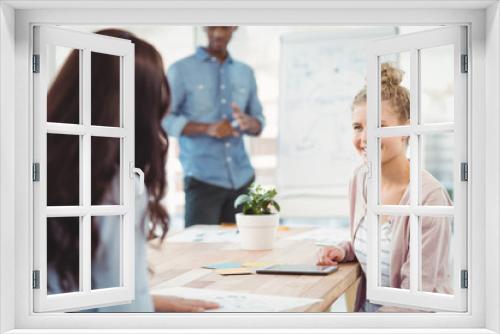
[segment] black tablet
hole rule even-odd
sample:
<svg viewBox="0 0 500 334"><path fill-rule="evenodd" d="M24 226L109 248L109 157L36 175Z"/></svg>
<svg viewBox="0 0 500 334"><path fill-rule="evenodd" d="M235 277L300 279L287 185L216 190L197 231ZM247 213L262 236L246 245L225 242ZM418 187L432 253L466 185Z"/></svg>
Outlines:
<svg viewBox="0 0 500 334"><path fill-rule="evenodd" d="M338 266L326 266L296 264L292 265L285 264L287 265L274 265L255 270L257 274L281 274L304 275L327 275L336 271Z"/></svg>

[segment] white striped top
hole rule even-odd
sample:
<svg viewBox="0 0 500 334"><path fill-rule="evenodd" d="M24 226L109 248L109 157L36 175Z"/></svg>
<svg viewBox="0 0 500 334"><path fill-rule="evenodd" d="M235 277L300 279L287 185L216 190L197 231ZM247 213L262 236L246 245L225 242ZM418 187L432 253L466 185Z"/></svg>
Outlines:
<svg viewBox="0 0 500 334"><path fill-rule="evenodd" d="M390 257L391 235L391 229L392 223L389 219L389 221L381 224L381 239L379 259L381 263L380 270L381 268L381 277L380 286L386 287L390 287ZM367 274L367 229L364 217L360 222L354 240L354 249L357 259L361 266L363 271Z"/></svg>

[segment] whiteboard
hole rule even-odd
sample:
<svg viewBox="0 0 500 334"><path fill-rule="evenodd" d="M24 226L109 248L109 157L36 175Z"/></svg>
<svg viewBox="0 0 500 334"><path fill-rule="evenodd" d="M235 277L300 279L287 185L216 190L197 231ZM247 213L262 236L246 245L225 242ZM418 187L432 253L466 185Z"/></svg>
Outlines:
<svg viewBox="0 0 500 334"><path fill-rule="evenodd" d="M353 169L362 162L352 146L351 113L351 105L354 97L365 84L367 69L366 47L367 41L397 34L397 27L371 27L347 28L339 27L326 31L289 33L282 36L281 41L280 94L278 149L277 184L282 203L287 197L311 196L322 197L326 200L335 199L325 207L332 207L331 214L347 216L347 188ZM336 199L338 208L334 208Z"/></svg>

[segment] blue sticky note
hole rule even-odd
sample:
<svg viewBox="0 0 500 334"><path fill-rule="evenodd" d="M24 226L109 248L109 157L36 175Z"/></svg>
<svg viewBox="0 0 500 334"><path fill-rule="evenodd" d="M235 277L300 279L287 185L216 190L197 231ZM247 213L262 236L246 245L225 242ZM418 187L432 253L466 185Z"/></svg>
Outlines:
<svg viewBox="0 0 500 334"><path fill-rule="evenodd" d="M201 268L210 269L228 269L239 268L242 266L238 263L230 262L221 262L223 263L218 263L206 265Z"/></svg>

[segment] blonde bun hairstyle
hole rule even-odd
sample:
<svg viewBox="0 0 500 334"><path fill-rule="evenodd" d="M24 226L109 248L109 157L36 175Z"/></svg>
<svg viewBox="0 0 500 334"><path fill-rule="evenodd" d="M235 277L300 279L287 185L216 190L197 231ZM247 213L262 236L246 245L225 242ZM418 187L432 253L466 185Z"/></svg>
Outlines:
<svg viewBox="0 0 500 334"><path fill-rule="evenodd" d="M400 85L405 72L393 64L387 62L381 64L381 93L382 101L388 101L392 107L394 112L397 113L402 124L406 123L410 118L410 91L405 87ZM352 108L357 105L363 104L367 104L367 90L366 85L357 94L354 99L352 104Z"/></svg>

